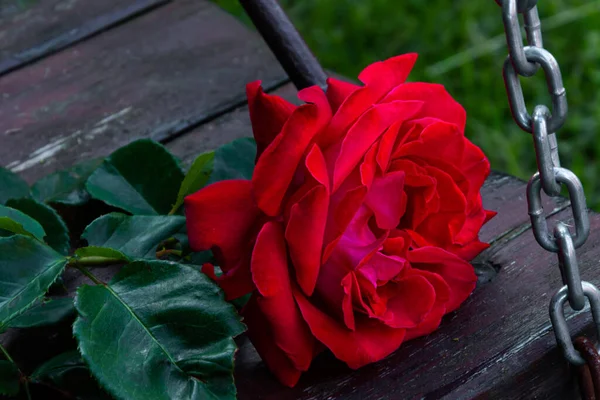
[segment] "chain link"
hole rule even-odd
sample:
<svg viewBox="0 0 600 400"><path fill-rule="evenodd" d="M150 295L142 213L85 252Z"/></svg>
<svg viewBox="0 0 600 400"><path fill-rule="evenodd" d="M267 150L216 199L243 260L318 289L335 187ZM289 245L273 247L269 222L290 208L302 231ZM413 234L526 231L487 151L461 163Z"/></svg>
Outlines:
<svg viewBox="0 0 600 400"><path fill-rule="evenodd" d="M560 166L557 141L555 132L565 124L568 110L567 98L559 66L553 55L543 48L540 19L537 10L537 0L495 0L501 7L509 54L503 65L503 73L509 104L514 120L521 129L532 134L538 170L529 181L527 189L528 209L535 239L545 250L557 253L562 278L564 286L554 295L550 304L550 316L558 344L561 348L566 359L574 365L580 366L585 364L585 360L575 348L571 339L564 312L564 305L567 300L573 310L583 310L588 299L596 327L597 339L600 339L600 291L593 284L581 280L575 250L583 245L589 236L590 227L583 187L580 181L574 173ZM542 190L549 196L559 196L563 185L567 188L575 226L575 235L571 233L566 223L558 222L550 235L546 218L543 212L541 194ZM519 77L532 77L541 67L544 72L552 106L552 113L545 105L536 105L532 115L528 113ZM523 45L519 14L523 15L527 46Z"/></svg>
<svg viewBox="0 0 600 400"><path fill-rule="evenodd" d="M527 11L536 6L537 2L537 0L518 0L517 3L517 8L519 13L523 13ZM498 5L502 6L503 4L503 0L494 0L496 1Z"/></svg>
<svg viewBox="0 0 600 400"><path fill-rule="evenodd" d="M551 97L552 107L552 115L547 118L548 132L555 132L562 127L567 117L568 107L566 96L566 91L563 86L561 73L557 62L550 52L542 48L528 46L523 48L524 57L528 60L534 61L540 65L545 72L548 91ZM533 129L532 124L532 118L529 114L526 107L523 94L514 59L509 55L504 63L503 74L508 95L510 108L514 119L521 129L531 133Z"/></svg>

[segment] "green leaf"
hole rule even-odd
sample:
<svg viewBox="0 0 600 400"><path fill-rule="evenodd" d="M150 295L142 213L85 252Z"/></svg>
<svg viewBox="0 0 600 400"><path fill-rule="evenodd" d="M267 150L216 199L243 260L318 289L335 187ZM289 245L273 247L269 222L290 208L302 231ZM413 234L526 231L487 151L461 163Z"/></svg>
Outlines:
<svg viewBox="0 0 600 400"><path fill-rule="evenodd" d="M236 347L232 337L243 332L244 328L233 306L225 302L220 289L203 274L185 265L162 261L136 261L124 267L108 286L82 286L78 290L75 304L79 314L74 326L74 333L79 343L79 349L94 375L104 387L116 397L133 400L184 399L235 399L235 389L233 378L233 357Z"/></svg>
<svg viewBox="0 0 600 400"><path fill-rule="evenodd" d="M54 325L67 320L75 315L75 310L72 298L65 297L65 298L48 299L48 300L38 302L22 314L10 321L8 325L13 328L29 328Z"/></svg>
<svg viewBox="0 0 600 400"><path fill-rule="evenodd" d="M0 328L32 305L37 299L41 298L51 285L62 272L67 262L66 258L47 246L29 237L17 235L6 238L0 238Z"/></svg>
<svg viewBox="0 0 600 400"><path fill-rule="evenodd" d="M178 191L184 177L183 172L174 157L160 144L147 139L139 140L119 149L110 155L103 163L88 179L86 185L87 190L93 197L103 201L108 204L122 209L136 215L155 215L168 214L176 200Z"/></svg>
<svg viewBox="0 0 600 400"><path fill-rule="evenodd" d="M199 265L200 266L206 263L210 263L214 264L215 263L214 256L211 250L205 250L207 251L197 252L191 253L188 258L190 263L195 265Z"/></svg>
<svg viewBox="0 0 600 400"><path fill-rule="evenodd" d="M46 234L45 240L47 244L55 250L62 254L68 254L70 247L70 239L68 229L63 220L55 210L49 206L32 199L26 198L20 199L11 199L6 204L8 206L23 212L37 221L41 224Z"/></svg>
<svg viewBox="0 0 600 400"><path fill-rule="evenodd" d="M20 386L20 375L16 365L8 360L0 360L0 394L11 396L15 396L18 394Z"/></svg>
<svg viewBox="0 0 600 400"><path fill-rule="evenodd" d="M251 179L255 165L256 149L256 143L254 139L250 138L242 138L233 141L230 143L220 147L215 151L213 171L208 182L213 183L218 181L230 179Z"/></svg>
<svg viewBox="0 0 600 400"><path fill-rule="evenodd" d="M80 163L66 170L58 171L42 178L31 187L32 197L41 202L48 203L55 203L67 205L80 205L85 203L91 198L85 188L85 183L94 170L102 163L103 158L97 158Z"/></svg>
<svg viewBox="0 0 600 400"><path fill-rule="evenodd" d="M42 242L46 233L43 227L34 219L20 211L12 208L0 205L0 230L5 230L13 233L25 235L37 238Z"/></svg>
<svg viewBox="0 0 600 400"><path fill-rule="evenodd" d="M8 199L15 198L28 197L30 194L29 186L25 181L16 174L5 168L0 167L0 205L4 205Z"/></svg>
<svg viewBox="0 0 600 400"><path fill-rule="evenodd" d="M196 158L187 174L186 175L179 189L177 200L170 213L171 214L175 213L180 208L184 201L184 197L195 192L206 185L211 174L213 165L213 160L215 156L215 152L208 152L200 155Z"/></svg>
<svg viewBox="0 0 600 400"><path fill-rule="evenodd" d="M111 248L102 247L94 246L88 246L77 249L74 254L76 258L98 258L99 262L102 259L110 259L114 261L119 260L124 262L128 262L131 260L125 254L115 249Z"/></svg>
<svg viewBox="0 0 600 400"><path fill-rule="evenodd" d="M163 241L173 236L185 228L185 217L181 216L130 216L118 213L111 213L94 220L84 231L82 237L86 239L91 246L109 247L117 250L132 258L146 258L155 259L157 246Z"/></svg>
<svg viewBox="0 0 600 400"><path fill-rule="evenodd" d="M38 367L32 374L30 378L33 383L43 383L59 389L61 392L68 393L72 398L86 400L99 400L110 399L109 395L105 393L91 376L89 369L81 357L78 351L71 351L59 355L49 360Z"/></svg>

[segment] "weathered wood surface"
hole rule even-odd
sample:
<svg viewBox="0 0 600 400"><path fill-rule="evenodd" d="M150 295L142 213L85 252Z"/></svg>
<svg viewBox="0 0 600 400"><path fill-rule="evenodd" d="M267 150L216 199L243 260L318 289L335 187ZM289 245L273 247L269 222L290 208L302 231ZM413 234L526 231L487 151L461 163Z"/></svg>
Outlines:
<svg viewBox="0 0 600 400"><path fill-rule="evenodd" d="M0 2L0 76L21 66L100 32L112 26L169 1L170 0L113 0L109 1L89 0L4 0Z"/></svg>
<svg viewBox="0 0 600 400"><path fill-rule="evenodd" d="M260 78L268 89L288 80L260 38L232 17L206 0L178 0L67 49L0 78L0 163L19 173L31 182L46 174L91 157L105 155L136 138L147 137L163 141L168 140L221 113L245 102L245 83Z"/></svg>

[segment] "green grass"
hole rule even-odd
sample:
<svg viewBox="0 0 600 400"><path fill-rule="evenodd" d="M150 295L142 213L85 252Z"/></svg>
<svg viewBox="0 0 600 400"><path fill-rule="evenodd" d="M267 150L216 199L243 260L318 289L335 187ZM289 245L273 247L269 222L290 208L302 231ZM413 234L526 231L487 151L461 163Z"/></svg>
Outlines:
<svg viewBox="0 0 600 400"><path fill-rule="evenodd" d="M511 119L500 68L507 53L500 9L493 0L428 0L279 0L282 5L324 67L354 79L363 67L375 61L408 52L417 52L421 56L409 80L442 83L466 109L468 114L467 136L484 150L494 168L527 179L536 171L532 137L518 128ZM590 206L600 210L600 185L596 179L600 171L600 138L596 136L600 120L600 20L600 2L591 0L544 0L539 3L545 47L554 54L560 64L568 97L570 111L566 126L557 133L562 165L571 169L582 179ZM529 110L536 104L550 104L542 71L533 78L522 81ZM221 6L249 23L235 0L214 0Z"/></svg>

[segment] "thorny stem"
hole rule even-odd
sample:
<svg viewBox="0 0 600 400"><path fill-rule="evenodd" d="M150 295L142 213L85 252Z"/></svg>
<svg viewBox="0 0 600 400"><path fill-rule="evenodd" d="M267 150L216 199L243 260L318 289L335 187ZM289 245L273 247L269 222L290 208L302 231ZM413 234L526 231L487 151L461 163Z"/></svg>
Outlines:
<svg viewBox="0 0 600 400"><path fill-rule="evenodd" d="M73 257L68 261L68 266L74 268L78 270L96 284L106 286L106 284L94 276L86 267L98 267L115 265L128 263L127 261L120 258L115 258L99 256L88 256L79 258Z"/></svg>
<svg viewBox="0 0 600 400"><path fill-rule="evenodd" d="M14 364L16 364L15 362L10 355L2 345L0 343L0 349L8 361Z"/></svg>
<svg viewBox="0 0 600 400"><path fill-rule="evenodd" d="M72 266L77 269L96 284L97 285L106 286L106 284L100 280L85 268L85 266L78 264L72 265Z"/></svg>
<svg viewBox="0 0 600 400"><path fill-rule="evenodd" d="M180 257L182 256L182 252L181 250L171 249L164 249L156 252L156 257L159 258L163 257L170 254L175 255Z"/></svg>
<svg viewBox="0 0 600 400"><path fill-rule="evenodd" d="M5 348L1 345L0 346L0 350L4 355L8 361L14 365L19 373L20 379L23 383L25 392L28 400L31 400L31 395L29 389L29 382L28 378L21 370L12 358Z"/></svg>
<svg viewBox="0 0 600 400"><path fill-rule="evenodd" d="M120 258L116 258L99 256L85 256L87 257L75 258L71 258L69 262L69 266L77 268L81 266L85 267L108 266L119 264L123 264L127 262L127 261Z"/></svg>
<svg viewBox="0 0 600 400"><path fill-rule="evenodd" d="M169 212L167 215L170 216L174 215L180 207L175 208L174 206Z"/></svg>

